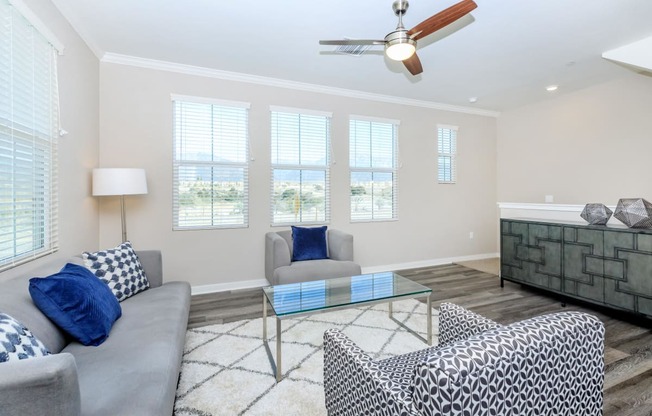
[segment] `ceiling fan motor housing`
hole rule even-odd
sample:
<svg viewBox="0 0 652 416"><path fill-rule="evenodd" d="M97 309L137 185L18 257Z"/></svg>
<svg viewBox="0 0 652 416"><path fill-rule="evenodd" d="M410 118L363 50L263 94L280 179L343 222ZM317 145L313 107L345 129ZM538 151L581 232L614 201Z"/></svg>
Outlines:
<svg viewBox="0 0 652 416"><path fill-rule="evenodd" d="M402 28L403 29L398 29L388 34L385 38L385 51L388 57L393 60L402 61L412 56L416 48L416 41L409 36L406 29Z"/></svg>
<svg viewBox="0 0 652 416"><path fill-rule="evenodd" d="M408 30L405 29L402 22L402 17L409 6L408 0L395 0L392 6L395 13L398 17L398 24L395 31L391 32L384 38L385 42L385 51L387 56L391 59L399 61L402 61L412 56L416 49L416 41L408 34Z"/></svg>
<svg viewBox="0 0 652 416"><path fill-rule="evenodd" d="M399 29L389 33L385 38L386 44L385 43L386 48L396 44L400 44L407 43L416 46L416 42L408 34L408 30L404 29Z"/></svg>

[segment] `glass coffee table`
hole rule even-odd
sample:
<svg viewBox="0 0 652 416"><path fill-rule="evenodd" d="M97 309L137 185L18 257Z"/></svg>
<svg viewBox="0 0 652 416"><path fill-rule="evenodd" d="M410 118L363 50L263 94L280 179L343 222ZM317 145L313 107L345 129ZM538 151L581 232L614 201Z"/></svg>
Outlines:
<svg viewBox="0 0 652 416"><path fill-rule="evenodd" d="M281 321L285 319L365 305L380 303L389 303L389 317L429 345L432 345L432 330L431 289L392 272L387 272L298 283L263 287L263 339L277 382L282 380ZM392 317L392 302L404 299L426 297L427 309L427 340ZM276 317L276 358L275 362L267 341L267 306L269 302Z"/></svg>

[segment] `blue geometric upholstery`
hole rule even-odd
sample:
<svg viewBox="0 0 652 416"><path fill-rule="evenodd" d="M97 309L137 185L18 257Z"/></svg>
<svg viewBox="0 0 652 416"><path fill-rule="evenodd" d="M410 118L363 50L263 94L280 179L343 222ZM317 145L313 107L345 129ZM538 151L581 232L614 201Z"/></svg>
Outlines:
<svg viewBox="0 0 652 416"><path fill-rule="evenodd" d="M497 415L577 415L590 416L602 414L604 371L604 326L596 317L579 312L563 312L536 317L506 326L498 326L485 330L478 328L469 338L376 362L372 360L341 332L332 328L324 333L324 383L327 410L330 416L371 414L378 415L466 415L470 416ZM491 321L471 313L470 317L479 317L480 327L492 326ZM460 306L445 306L459 318ZM452 327L443 322L440 315L440 327Z"/></svg>

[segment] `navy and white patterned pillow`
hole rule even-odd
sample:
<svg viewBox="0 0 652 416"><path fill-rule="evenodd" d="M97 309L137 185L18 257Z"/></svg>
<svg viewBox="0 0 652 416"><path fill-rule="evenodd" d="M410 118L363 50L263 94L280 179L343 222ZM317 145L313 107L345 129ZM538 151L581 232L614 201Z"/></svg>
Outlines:
<svg viewBox="0 0 652 416"><path fill-rule="evenodd" d="M41 341L36 338L26 327L7 314L0 313L0 363L9 361L13 361L45 356L50 355L50 353Z"/></svg>
<svg viewBox="0 0 652 416"><path fill-rule="evenodd" d="M85 264L96 276L107 284L119 301L122 301L148 288L149 284L148 280L136 254L128 240L115 248L92 253L88 252L82 253Z"/></svg>

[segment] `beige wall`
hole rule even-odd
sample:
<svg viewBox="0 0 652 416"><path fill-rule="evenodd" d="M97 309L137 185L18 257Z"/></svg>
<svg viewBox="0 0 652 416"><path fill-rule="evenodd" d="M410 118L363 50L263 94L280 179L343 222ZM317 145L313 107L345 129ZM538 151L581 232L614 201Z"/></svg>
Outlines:
<svg viewBox="0 0 652 416"><path fill-rule="evenodd" d="M208 78L107 63L102 63L100 79L100 166L105 167L141 167L147 170L149 194L127 198L127 218L129 238L136 248L159 248L163 250L166 279L185 279L195 286L264 279L264 234L271 229L269 209L270 186L269 105L276 105L328 111L332 113L332 139L335 164L331 170L331 226L355 234L355 259L365 267L379 266L496 252L496 127L495 118L413 107ZM205 231L172 231L172 112L171 93L250 102L250 137L253 156L250 173L250 209L249 228ZM351 224L349 220L348 118L352 114L401 119L399 137L402 166L399 172L399 221L378 223ZM436 179L435 136L437 123L459 125L459 183L455 185L437 185ZM115 246L120 240L119 201L115 198L103 198L100 211L100 247ZM475 239L469 240L469 231L475 232Z"/></svg>
<svg viewBox="0 0 652 416"><path fill-rule="evenodd" d="M652 201L652 189L650 182L652 167L650 160L652 153L652 77L631 73L623 78L543 102L502 113L498 121L498 200L505 202L544 202L544 195L553 195L555 204L584 204L588 202L598 202L614 206L621 197L644 197Z"/></svg>
<svg viewBox="0 0 652 416"><path fill-rule="evenodd" d="M49 0L25 0L25 3L63 44L65 48L64 55L58 56L58 74L62 127L70 133L59 138L58 152L59 226L59 248L58 252L0 274L0 279L26 274L47 264L59 262L85 250L97 248L99 236L98 203L91 197L90 172L98 164L99 112L99 61L96 57Z"/></svg>

